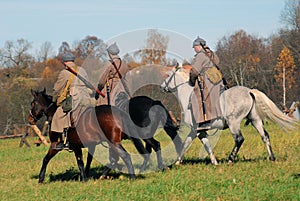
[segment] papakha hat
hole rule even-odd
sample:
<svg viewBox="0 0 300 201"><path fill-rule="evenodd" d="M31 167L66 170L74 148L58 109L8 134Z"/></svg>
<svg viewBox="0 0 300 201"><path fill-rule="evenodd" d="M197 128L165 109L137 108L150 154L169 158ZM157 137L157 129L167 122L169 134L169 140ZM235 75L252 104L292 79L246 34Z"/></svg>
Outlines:
<svg viewBox="0 0 300 201"><path fill-rule="evenodd" d="M116 46L116 42L112 44L107 48L107 50L110 54L115 55L119 54L120 51L117 45Z"/></svg>

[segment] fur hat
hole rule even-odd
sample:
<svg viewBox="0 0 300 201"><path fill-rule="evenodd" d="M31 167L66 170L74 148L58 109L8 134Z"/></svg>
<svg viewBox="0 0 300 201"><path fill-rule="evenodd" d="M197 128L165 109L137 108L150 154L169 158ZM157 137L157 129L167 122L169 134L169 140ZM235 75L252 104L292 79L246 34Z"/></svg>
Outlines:
<svg viewBox="0 0 300 201"><path fill-rule="evenodd" d="M193 47L197 46L198 45L205 46L206 45L206 41L198 36L194 41L193 43Z"/></svg>
<svg viewBox="0 0 300 201"><path fill-rule="evenodd" d="M73 61L75 60L75 56L70 52L65 52L64 54L63 52L62 59L63 64L64 62Z"/></svg>
<svg viewBox="0 0 300 201"><path fill-rule="evenodd" d="M107 50L110 54L115 55L119 54L120 51L117 45L116 46L116 42L114 43L107 48Z"/></svg>

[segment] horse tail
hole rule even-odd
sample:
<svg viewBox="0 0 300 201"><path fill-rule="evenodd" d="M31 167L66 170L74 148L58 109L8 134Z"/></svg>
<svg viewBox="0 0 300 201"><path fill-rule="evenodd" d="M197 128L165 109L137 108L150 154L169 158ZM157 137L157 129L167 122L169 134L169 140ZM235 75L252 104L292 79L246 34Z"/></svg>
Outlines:
<svg viewBox="0 0 300 201"><path fill-rule="evenodd" d="M258 113L261 119L268 119L273 122L276 123L282 128L286 131L289 130L293 130L299 127L299 122L295 119L289 117L280 111L276 105L262 92L256 89L251 89L250 92L251 96L254 97L255 104L255 108Z"/></svg>

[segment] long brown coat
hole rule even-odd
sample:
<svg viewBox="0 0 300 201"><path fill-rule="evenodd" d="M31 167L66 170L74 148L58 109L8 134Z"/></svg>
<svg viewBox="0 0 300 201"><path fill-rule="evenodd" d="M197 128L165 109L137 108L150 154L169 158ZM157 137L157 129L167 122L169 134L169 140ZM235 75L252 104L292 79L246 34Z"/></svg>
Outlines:
<svg viewBox="0 0 300 201"><path fill-rule="evenodd" d="M221 90L224 86L222 81L215 85L208 80L204 73L205 71L214 66L213 62L211 60L205 53L203 49L196 55L192 63L192 68L190 72L190 84L195 86L193 92L191 96L192 109L195 120L197 123L201 123L207 121L217 118L221 116L221 112L219 100ZM204 84L204 100L206 108L206 119L204 118L203 105L199 86L197 78L199 72ZM217 55L213 55L215 56L215 61L218 61Z"/></svg>
<svg viewBox="0 0 300 201"><path fill-rule="evenodd" d="M66 114L63 111L61 106L58 107L53 117L51 125L51 130L57 132L63 132L63 129L71 126L71 121L70 114L72 114L72 119L75 124L80 115L86 108L88 106L95 104L93 100L95 100L91 96L91 91L86 87L84 83L75 76L74 76L71 83L70 88L70 94L72 97L72 110ZM63 89L64 90L68 80L72 74L65 69L59 73L58 78L54 85L53 92L53 96L56 100ZM78 66L77 71L82 77L88 80L87 72L82 68Z"/></svg>
<svg viewBox="0 0 300 201"><path fill-rule="evenodd" d="M121 80L116 70L111 61L108 61L105 65L104 70L99 79L99 85L103 87L102 91L105 95L105 97L99 97L97 104L98 105L108 104L107 91L107 80L110 90L110 98L111 102L110 103L111 105L115 105L114 102L116 97L120 91L124 91L124 88L119 87L115 91L115 88ZM122 61L118 55L112 55L112 59L115 63L118 70L122 77L122 83L128 84L127 83L125 76L124 78L125 75L129 70L127 65L126 62Z"/></svg>

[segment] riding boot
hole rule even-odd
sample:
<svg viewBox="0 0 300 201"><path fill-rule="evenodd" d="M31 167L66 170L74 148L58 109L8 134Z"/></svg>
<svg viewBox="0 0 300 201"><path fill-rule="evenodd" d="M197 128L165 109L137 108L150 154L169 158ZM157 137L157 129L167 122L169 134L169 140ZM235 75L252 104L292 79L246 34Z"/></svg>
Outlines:
<svg viewBox="0 0 300 201"><path fill-rule="evenodd" d="M67 134L68 128L64 128L62 137L63 139L63 143L64 141L63 145L63 149L69 150L69 142L67 136Z"/></svg>
<svg viewBox="0 0 300 201"><path fill-rule="evenodd" d="M64 136L63 135L65 134L61 133L59 134L61 134L61 138L59 138L59 140L55 145L53 148L53 149L58 150L62 150L64 147L64 140L63 142Z"/></svg>

